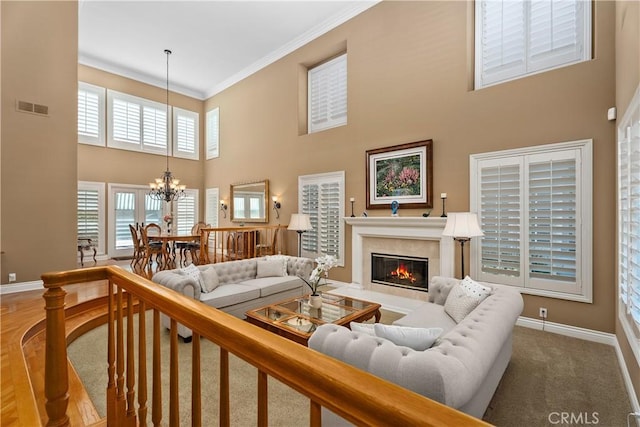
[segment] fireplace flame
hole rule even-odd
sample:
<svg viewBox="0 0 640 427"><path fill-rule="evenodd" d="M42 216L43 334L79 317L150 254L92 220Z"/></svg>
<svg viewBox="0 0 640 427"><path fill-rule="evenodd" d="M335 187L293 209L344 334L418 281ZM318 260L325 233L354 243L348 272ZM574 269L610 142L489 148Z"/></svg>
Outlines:
<svg viewBox="0 0 640 427"><path fill-rule="evenodd" d="M401 265L390 273L392 277L396 277L401 280L409 280L411 284L412 283L415 283L417 280L413 274L407 270L407 269L402 263Z"/></svg>

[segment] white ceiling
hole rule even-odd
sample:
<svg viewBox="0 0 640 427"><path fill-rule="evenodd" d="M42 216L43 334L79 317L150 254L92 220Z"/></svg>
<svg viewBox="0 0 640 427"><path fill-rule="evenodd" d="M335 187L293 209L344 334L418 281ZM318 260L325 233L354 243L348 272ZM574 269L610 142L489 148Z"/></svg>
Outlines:
<svg viewBox="0 0 640 427"><path fill-rule="evenodd" d="M260 1L219 0L193 1L141 1L81 0L79 8L79 63L166 88L166 56L163 50L170 49L173 53L169 59L169 80L171 90L200 99L205 99L219 92L339 25L372 6L380 0Z"/></svg>

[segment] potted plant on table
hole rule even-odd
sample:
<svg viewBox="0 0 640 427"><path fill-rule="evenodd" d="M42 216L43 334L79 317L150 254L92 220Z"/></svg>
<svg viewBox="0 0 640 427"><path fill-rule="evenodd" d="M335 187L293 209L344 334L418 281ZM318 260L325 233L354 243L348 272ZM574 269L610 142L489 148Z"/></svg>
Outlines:
<svg viewBox="0 0 640 427"><path fill-rule="evenodd" d="M315 260L317 264L313 271L312 271L308 280L301 277L302 280L308 285L311 290L311 294L309 298L309 303L312 308L320 308L322 305L322 299L318 291L321 279L325 279L324 283L326 284L326 279L328 276L328 271L337 265L337 260L335 256L331 255L323 255Z"/></svg>

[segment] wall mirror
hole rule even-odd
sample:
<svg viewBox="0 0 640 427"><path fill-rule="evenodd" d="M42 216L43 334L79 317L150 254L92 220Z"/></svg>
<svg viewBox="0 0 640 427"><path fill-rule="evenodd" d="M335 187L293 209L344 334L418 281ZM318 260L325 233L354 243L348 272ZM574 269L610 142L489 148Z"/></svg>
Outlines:
<svg viewBox="0 0 640 427"><path fill-rule="evenodd" d="M241 184L232 184L230 189L231 197L230 203L231 219L234 222L243 222L268 223L268 199L269 193L268 180Z"/></svg>

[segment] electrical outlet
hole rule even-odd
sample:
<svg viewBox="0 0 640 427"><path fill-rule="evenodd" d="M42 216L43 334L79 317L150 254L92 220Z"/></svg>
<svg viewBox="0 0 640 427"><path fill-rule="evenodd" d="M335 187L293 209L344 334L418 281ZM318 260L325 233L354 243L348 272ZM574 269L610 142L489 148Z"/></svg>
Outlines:
<svg viewBox="0 0 640 427"><path fill-rule="evenodd" d="M543 307L540 307L539 310L539 317L545 319L547 318L547 309Z"/></svg>
<svg viewBox="0 0 640 427"><path fill-rule="evenodd" d="M17 278L16 273L9 273L8 275L8 279L10 283L15 282L16 282Z"/></svg>

